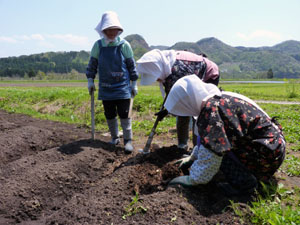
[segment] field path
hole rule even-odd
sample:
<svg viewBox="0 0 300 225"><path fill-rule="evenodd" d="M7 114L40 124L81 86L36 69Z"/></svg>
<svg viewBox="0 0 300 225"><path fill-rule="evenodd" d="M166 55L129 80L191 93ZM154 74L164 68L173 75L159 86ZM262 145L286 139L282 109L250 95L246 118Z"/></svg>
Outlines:
<svg viewBox="0 0 300 225"><path fill-rule="evenodd" d="M300 102L297 102L283 101L267 100L253 100L257 103L268 103L275 104L279 104L288 105L286 104L295 105L300 105Z"/></svg>

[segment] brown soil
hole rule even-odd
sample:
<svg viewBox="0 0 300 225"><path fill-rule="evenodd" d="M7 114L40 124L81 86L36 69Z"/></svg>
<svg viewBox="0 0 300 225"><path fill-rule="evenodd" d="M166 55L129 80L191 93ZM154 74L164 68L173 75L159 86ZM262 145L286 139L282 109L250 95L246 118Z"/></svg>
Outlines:
<svg viewBox="0 0 300 225"><path fill-rule="evenodd" d="M112 148L107 142L109 138L97 132L97 140L91 141L89 129L68 124L36 119L20 114L10 114L0 110L0 224L73 224L197 224L240 224L238 218L235 218L230 208L229 198L225 196L217 188L214 181L206 185L201 185L195 188L170 187L166 185L171 179L182 174L173 163L177 159L181 158L183 153L177 150L173 140L162 147L153 144L150 155L142 155L136 152L130 155L124 154L123 146ZM142 148L148 137L136 137L134 141L136 149ZM163 135L154 137L154 143L164 143L168 137ZM250 200L249 196L230 198L234 201L244 203ZM138 200L131 208L127 209L136 193L139 193ZM299 180L294 180L290 184L299 185ZM287 182L287 178L282 180Z"/></svg>

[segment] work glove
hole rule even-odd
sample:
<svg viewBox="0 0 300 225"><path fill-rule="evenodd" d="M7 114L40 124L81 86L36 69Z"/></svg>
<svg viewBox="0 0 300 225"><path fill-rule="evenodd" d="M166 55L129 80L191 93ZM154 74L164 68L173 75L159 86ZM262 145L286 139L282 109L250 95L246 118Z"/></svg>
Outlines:
<svg viewBox="0 0 300 225"><path fill-rule="evenodd" d="M158 117L158 121L164 120L163 119L164 117L168 115L168 111L165 109L161 110L158 112L154 114Z"/></svg>
<svg viewBox="0 0 300 225"><path fill-rule="evenodd" d="M131 92L132 98L133 98L137 95L138 91L137 81L131 81Z"/></svg>
<svg viewBox="0 0 300 225"><path fill-rule="evenodd" d="M179 184L183 186L184 187L190 187L195 186L198 184L193 184L190 180L190 176L181 176L177 177L171 180L168 185L174 185Z"/></svg>
<svg viewBox="0 0 300 225"><path fill-rule="evenodd" d="M96 91L96 89L94 83L94 79L90 78L88 78L88 86L89 94L92 95L92 92L95 91Z"/></svg>
<svg viewBox="0 0 300 225"><path fill-rule="evenodd" d="M177 168L182 169L186 169L190 168L194 161L195 160L193 156L187 156L189 157L185 157L174 162L176 163L173 164L179 164L179 167Z"/></svg>

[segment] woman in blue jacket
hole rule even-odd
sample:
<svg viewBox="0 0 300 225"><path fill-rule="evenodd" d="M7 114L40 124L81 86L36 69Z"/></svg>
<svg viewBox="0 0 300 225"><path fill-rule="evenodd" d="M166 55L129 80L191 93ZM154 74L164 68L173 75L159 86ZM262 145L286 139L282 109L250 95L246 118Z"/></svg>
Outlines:
<svg viewBox="0 0 300 225"><path fill-rule="evenodd" d="M111 135L111 144L116 145L120 143L118 127L118 123L117 114L120 118L121 126L123 130L123 135L125 148L125 152L129 153L133 151L132 140L131 118L129 116L130 98L133 98L137 93L137 82L138 76L131 46L127 41L119 36L123 31L123 29L116 13L111 11L108 11L103 14L100 22L95 29L102 38L96 41L91 51L91 57L87 68L86 75L88 79L88 87L90 94L95 90L94 80L97 73L99 74L99 83L98 100L102 100L104 108L104 112Z"/></svg>

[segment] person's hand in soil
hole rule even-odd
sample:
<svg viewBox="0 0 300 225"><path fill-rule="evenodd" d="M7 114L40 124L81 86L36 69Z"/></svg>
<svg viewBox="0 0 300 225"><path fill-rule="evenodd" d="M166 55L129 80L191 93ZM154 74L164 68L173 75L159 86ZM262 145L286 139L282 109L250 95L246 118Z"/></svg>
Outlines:
<svg viewBox="0 0 300 225"><path fill-rule="evenodd" d="M197 185L193 183L192 183L190 179L190 176L180 176L178 177L177 177L173 179L169 182L169 185L175 185L179 184L183 186L184 187L191 187Z"/></svg>
<svg viewBox="0 0 300 225"><path fill-rule="evenodd" d="M185 157L178 160L173 164L179 164L179 167L177 168L184 170L188 169L189 168L190 168L193 163L195 159L193 156L193 155L186 157Z"/></svg>

